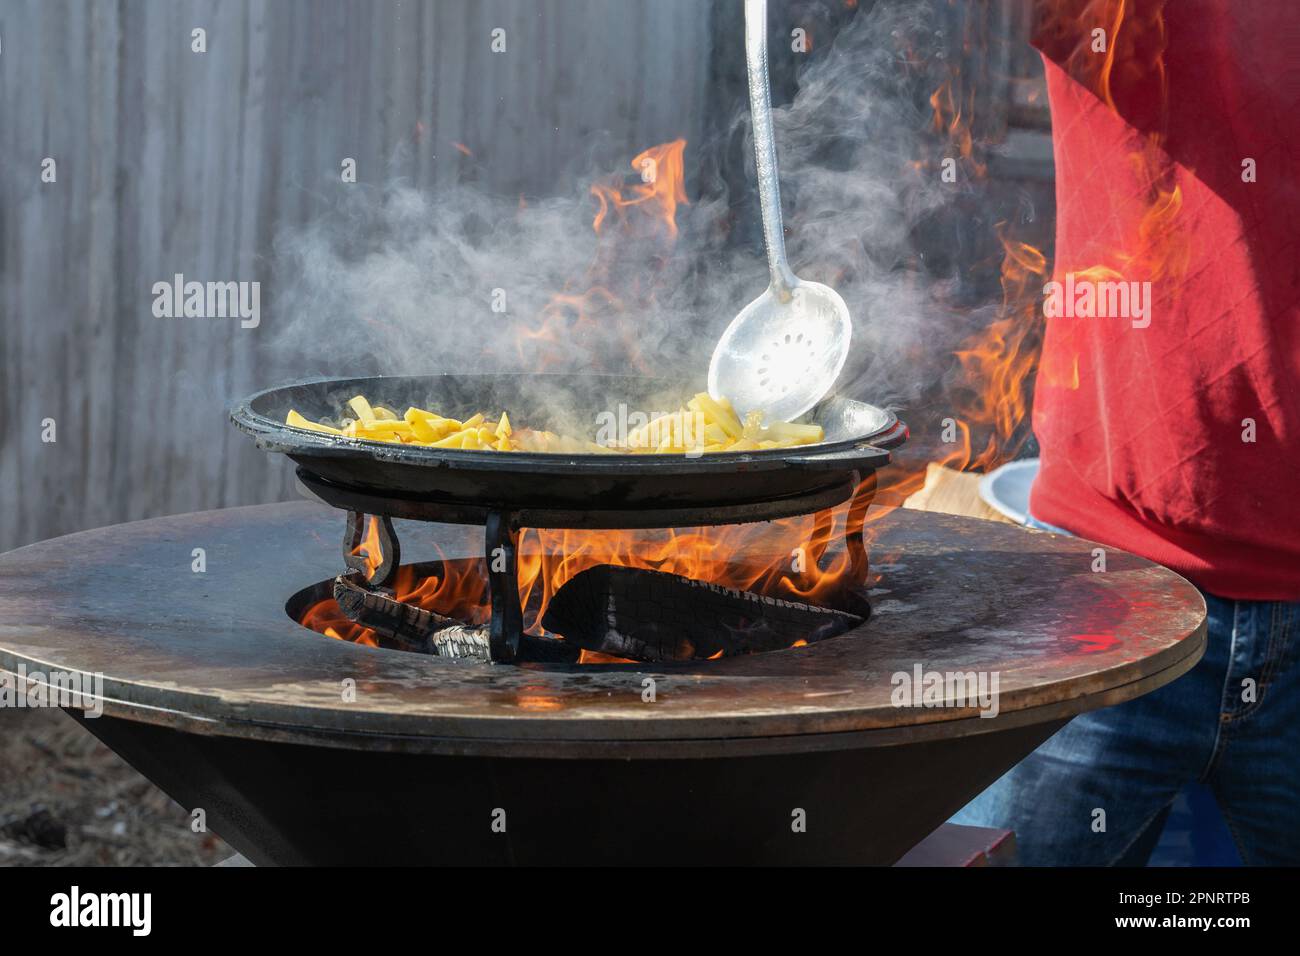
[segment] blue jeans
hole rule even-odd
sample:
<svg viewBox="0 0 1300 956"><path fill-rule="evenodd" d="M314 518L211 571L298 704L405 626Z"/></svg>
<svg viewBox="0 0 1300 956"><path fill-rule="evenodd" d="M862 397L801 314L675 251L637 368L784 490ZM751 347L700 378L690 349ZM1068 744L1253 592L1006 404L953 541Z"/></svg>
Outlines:
<svg viewBox="0 0 1300 956"><path fill-rule="evenodd" d="M1078 716L954 816L953 822L1015 830L1020 862L1026 865L1143 865L1156 843L1175 796L1186 784L1201 780L1213 791L1244 864L1300 865L1300 602L1231 601L1208 595L1208 645L1205 655L1189 673L1140 699Z"/></svg>

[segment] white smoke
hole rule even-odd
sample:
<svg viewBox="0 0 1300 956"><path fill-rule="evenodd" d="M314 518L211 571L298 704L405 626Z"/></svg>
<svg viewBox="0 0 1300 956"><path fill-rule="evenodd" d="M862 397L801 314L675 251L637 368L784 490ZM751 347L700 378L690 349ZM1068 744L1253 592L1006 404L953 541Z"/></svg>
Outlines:
<svg viewBox="0 0 1300 956"><path fill-rule="evenodd" d="M766 286L766 266L757 229L740 243L733 234L733 206L756 203L751 152L746 182L718 182L716 154L726 143L691 144L685 154L698 193L676 211L679 234L674 243L661 230L608 228L598 237L591 227L596 206L587 185L601 176L630 174L630 168L600 170L545 199L493 195L472 184L423 193L399 184L379 190L356 187L347 201L307 229L277 238L277 362L289 376L526 370L634 372L680 377L688 388L702 386L712 346L732 316ZM790 259L797 275L833 285L849 306L855 321L854 352L837 388L846 395L883 405L906 406L942 375L953 348L988 317L985 309L951 310L955 277L929 267L916 237L939 211L970 198L972 186L943 182L933 158L939 145L927 96L946 76L945 40L935 32L930 2L883 2L858 14L799 75L797 96L775 114ZM571 299L593 288L580 326ZM747 108L731 124L731 136L748 136ZM555 335L543 342L529 336L548 321ZM504 294L506 312L493 312L494 295ZM652 144L627 144L627 159Z"/></svg>

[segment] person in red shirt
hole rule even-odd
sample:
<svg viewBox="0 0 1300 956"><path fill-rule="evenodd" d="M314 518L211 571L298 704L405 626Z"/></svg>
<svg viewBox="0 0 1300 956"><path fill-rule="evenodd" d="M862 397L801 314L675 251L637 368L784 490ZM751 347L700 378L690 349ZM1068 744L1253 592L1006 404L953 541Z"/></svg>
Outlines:
<svg viewBox="0 0 1300 956"><path fill-rule="evenodd" d="M1047 6L1035 40L1043 56L1052 113L1057 195L1055 286L1045 290L1046 332L1036 385L1033 422L1043 461L1029 499L1033 522L1131 551L1179 571L1203 591L1208 609L1208 652L1189 674L1145 698L1077 718L953 819L1013 829L1026 864L1141 864L1154 845L1176 794L1194 780L1210 785L1244 863L1300 864L1300 556L1300 197L1296 182L1300 144L1300 5L1261 0L1068 0Z"/></svg>

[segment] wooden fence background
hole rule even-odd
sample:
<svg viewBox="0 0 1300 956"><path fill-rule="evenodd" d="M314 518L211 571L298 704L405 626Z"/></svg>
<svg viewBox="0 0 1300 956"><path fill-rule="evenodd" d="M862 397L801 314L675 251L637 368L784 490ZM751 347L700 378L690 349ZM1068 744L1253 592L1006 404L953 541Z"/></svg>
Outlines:
<svg viewBox="0 0 1300 956"><path fill-rule="evenodd" d="M295 495L289 462L263 454L226 422L231 399L304 374L270 340L292 316L276 313L274 238L317 220L342 199L341 161L353 157L362 188L402 182L430 195L466 179L495 194L540 197L568 192L593 166L616 172L645 147L679 138L717 150L724 182L739 183L750 165L746 146L726 128L745 101L740 0L5 0L0 5L0 551L62 533L155 515L284 499ZM1043 212L1036 246L1050 243L1051 162L1047 115L1018 0L933 0L935 35L946 36L955 73L976 80L978 138L999 144L989 168L1010 209L1027 197ZM178 273L195 281L260 281L261 326L242 330L237 320L166 319L153 316L153 285ZM820 52L841 24L871 8L871 0L773 0L769 27L778 43L792 23L808 26ZM736 241L759 241L753 202L738 191L731 198ZM774 98L786 102L795 86L793 56L773 58ZM996 283L996 254L971 239L967 255L994 263L988 275ZM191 49L195 28L206 30L206 53ZM493 30L505 30L506 52L492 52ZM41 181L45 159L55 160L56 182Z"/></svg>
<svg viewBox="0 0 1300 956"><path fill-rule="evenodd" d="M5 0L0 16L0 550L63 533L147 516L287 498L293 494L287 461L264 455L226 423L225 404L232 398L295 375L258 348L277 323L268 289L270 244L276 230L311 220L341 187L340 162L355 157L360 183L382 184L398 178L432 191L468 170L489 189L544 194L598 136L631 157L649 144L698 135L704 111L711 6L698 0L405 0ZM244 331L236 321L175 321L152 316L152 285L179 273L197 280L262 280L262 326ZM206 29L207 53L193 53L191 30ZM493 29L505 29L506 53L490 50ZM56 182L40 179L45 157L55 159ZM55 421L54 442L41 440L45 419Z"/></svg>

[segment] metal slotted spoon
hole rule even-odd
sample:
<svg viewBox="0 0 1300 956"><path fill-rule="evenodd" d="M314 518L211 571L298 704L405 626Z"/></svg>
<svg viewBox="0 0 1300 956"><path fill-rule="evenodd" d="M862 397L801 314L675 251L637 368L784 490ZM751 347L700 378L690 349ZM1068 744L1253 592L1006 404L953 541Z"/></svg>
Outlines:
<svg viewBox="0 0 1300 956"><path fill-rule="evenodd" d="M714 398L728 398L741 415L754 410L762 411L766 421L790 421L809 410L828 393L847 360L852 329L848 308L837 292L822 284L801 280L792 273L786 257L781 214L777 159L771 114L767 58L766 0L745 0L745 45L758 186L765 243L771 279L768 289L736 315L715 347L708 371L708 391Z"/></svg>

